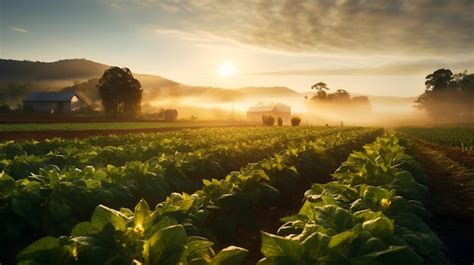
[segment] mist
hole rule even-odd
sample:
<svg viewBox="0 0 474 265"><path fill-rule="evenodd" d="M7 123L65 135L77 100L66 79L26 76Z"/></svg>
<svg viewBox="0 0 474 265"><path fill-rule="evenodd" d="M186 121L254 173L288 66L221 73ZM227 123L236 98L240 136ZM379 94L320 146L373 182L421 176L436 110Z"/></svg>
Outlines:
<svg viewBox="0 0 474 265"><path fill-rule="evenodd" d="M276 103L282 103L291 107L291 116L300 116L302 119L302 125L325 125L338 126L342 123L349 126L377 126L392 127L414 125L426 125L433 122L425 112L414 107L414 98L391 97L369 96L370 106L370 110L364 111L352 111L343 104L335 104L324 106L316 106L312 104L302 95L290 97L263 96L253 97L243 97L235 99L221 100L199 96L177 96L162 98L157 97L147 101L153 107L150 109L144 109L143 112L153 112L160 108L167 109L169 108L178 109L180 119L190 119L192 118L200 120L234 120L242 122L250 122L247 118L247 112L249 108L258 104L269 105Z"/></svg>

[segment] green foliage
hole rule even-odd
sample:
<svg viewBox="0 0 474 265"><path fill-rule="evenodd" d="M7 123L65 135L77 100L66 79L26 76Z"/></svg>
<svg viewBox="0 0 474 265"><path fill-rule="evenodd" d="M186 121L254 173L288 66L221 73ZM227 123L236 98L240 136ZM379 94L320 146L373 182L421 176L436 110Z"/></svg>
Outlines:
<svg viewBox="0 0 474 265"><path fill-rule="evenodd" d="M262 118L263 125L268 126L273 126L275 122L275 118L273 116L269 115L263 115Z"/></svg>
<svg viewBox="0 0 474 265"><path fill-rule="evenodd" d="M112 67L105 71L103 75L99 80L97 86L105 112L116 117L125 115L133 117L139 113L142 96L142 91L140 82L134 78L131 71L127 68Z"/></svg>
<svg viewBox="0 0 474 265"><path fill-rule="evenodd" d="M467 71L462 73L454 74L448 69L439 69L428 75L427 74L425 83L426 89L424 93L415 100L415 103L418 108L426 110L435 121L448 122L472 122L473 116L472 107L472 103L474 99L474 74L468 74Z"/></svg>
<svg viewBox="0 0 474 265"><path fill-rule="evenodd" d="M74 228L71 236L57 239L52 237L45 237L33 243L18 254L19 264L43 264L46 260L48 264L128 264L132 263L151 264L239 264L245 256L247 251L241 248L233 247L228 247L215 255L212 247L213 243L204 238L195 236L188 236L183 225L179 224L176 219L158 214L159 210L151 211L147 203L143 199L135 207L133 212L129 209L114 210L102 205L98 206L94 212L90 222L80 223Z"/></svg>
<svg viewBox="0 0 474 265"><path fill-rule="evenodd" d="M295 116L291 118L291 125L294 126L299 126L300 122L301 124L301 118L299 116Z"/></svg>
<svg viewBox="0 0 474 265"><path fill-rule="evenodd" d="M83 231L91 231L95 228L81 222L89 218L97 205L103 204L112 209L131 207L142 198L154 204L163 202L167 213L183 221L183 226L191 232L200 234L210 238L225 236L228 241L239 227L259 227L252 208L273 201L280 194L275 187L291 190L304 178L297 174L297 167L312 172L318 165L311 162L311 153L320 154L324 149L349 143L356 139L361 140L377 131L373 129L351 128L287 128L272 130L265 128L247 128L245 132L238 128L186 130L171 133L96 137L79 140L66 140L56 139L39 142L7 142L0 145L0 170L5 172L0 179L3 207L0 216L2 230L0 236L6 240L0 253L2 258L15 253L35 239L48 235L59 235L71 232L72 237ZM230 171L236 170L250 162L261 159L258 164L250 164L237 173L226 174ZM192 195L172 195L172 191L197 191ZM285 150L269 158L265 158L281 150ZM190 219L198 222L191 225ZM284 179L287 174L294 177ZM203 180L205 185L199 190ZM116 219L115 226L121 222ZM337 155L340 150L332 154Z"/></svg>
<svg viewBox="0 0 474 265"><path fill-rule="evenodd" d="M50 234L62 234L66 231L71 231L69 237L59 237L60 247L56 248L58 253L69 252L60 264L79 260L85 264L93 264L107 261L127 263L134 259L145 261L145 256L160 260L163 254L151 252L145 255L137 249L147 249L144 240L155 247L153 233L167 233L153 226L158 223L166 221L166 227L181 237L183 229L187 238L194 236L205 237L200 245L207 245L228 240L241 228L257 229L259 224L254 211L275 201L280 193L273 185L283 189L290 185L298 185L297 180L302 178L296 169L307 163L308 153L320 154L326 148L341 151L340 147L364 139L378 131L374 129L348 128L323 128L319 131L312 128L305 129L283 128L277 131L259 128L258 135L243 133L253 144L253 149L245 144L236 146L238 152L231 152L232 148L216 145L214 141L219 139L219 135L225 135L225 141L236 142L235 138L229 136L232 129L206 129L199 132L206 136L204 142L213 146L208 150L216 155L211 159L234 160L236 154L248 151L248 155L256 155L255 150L263 147L273 136L275 143L298 143L299 147L292 147L257 163L250 163L239 171L230 172L225 178L204 179L202 188L192 193L170 193L171 190L182 190L194 180L201 182L202 176L210 174L210 164L202 163L210 159L205 150L199 149L193 153L194 160L175 151L172 155L163 154L148 161L129 161L123 166L109 164L99 168L86 166L82 169L63 169L55 166L47 170L41 168L39 173L15 182L21 187L14 196L9 196L15 215L5 212L9 220L23 220L18 224L8 223L8 227L15 228L30 225L43 236ZM150 138L144 135L139 137L100 138L84 140L91 144L110 145L129 139L133 144L123 150L150 142ZM164 190L163 195L169 195L152 210L143 200L137 204L134 211L124 208L134 197L142 195L150 187L150 198L157 199L159 190ZM242 249L232 248L210 260L215 264L240 261L243 256ZM188 261L193 259L183 249L183 239L172 245L173 251L165 255L173 261L186 255ZM50 251L39 258L18 256L24 262L44 260L54 260ZM171 144L170 151L176 148L176 139L163 139L163 143ZM292 174L296 181L284 182L284 174ZM52 229L62 228L50 232L41 230L42 225ZM193 254L201 257L208 249L203 247L203 251ZM106 202L107 206L101 205L96 207L97 202ZM11 148L13 154L17 152L18 146ZM90 222L80 222L90 217L93 212ZM121 152L115 149L109 155ZM193 240L193 246L202 241ZM138 148L137 155L145 151ZM54 142L57 147L64 142ZM189 137L189 131L182 136ZM84 145L83 141L74 145ZM174 187L167 190L166 185ZM1 238L13 238L9 235ZM234 133L241 132L236 128Z"/></svg>
<svg viewBox="0 0 474 265"><path fill-rule="evenodd" d="M8 113L12 111L9 105L0 103L0 113Z"/></svg>
<svg viewBox="0 0 474 265"><path fill-rule="evenodd" d="M447 146L451 147L455 147L465 151L474 151L474 128L457 128L447 127L445 128L404 128L399 130L402 132L428 142Z"/></svg>
<svg viewBox="0 0 474 265"><path fill-rule="evenodd" d="M388 135L367 146L363 152L354 152L341 166L334 175L337 180L326 184L315 184L305 194L305 202L298 214L283 218L286 223L278 231L279 235L262 234L262 252L265 257L258 264L447 264L443 244L424 222L430 216L421 202L427 195L421 185L416 182L409 172L404 169L404 163L413 159L404 153L404 148L398 144L398 138L393 135Z"/></svg>

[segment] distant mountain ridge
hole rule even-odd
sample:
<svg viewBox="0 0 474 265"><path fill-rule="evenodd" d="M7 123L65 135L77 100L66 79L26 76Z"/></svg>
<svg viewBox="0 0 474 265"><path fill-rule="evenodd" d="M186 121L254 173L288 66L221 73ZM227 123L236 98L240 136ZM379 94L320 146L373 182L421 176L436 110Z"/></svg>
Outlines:
<svg viewBox="0 0 474 265"><path fill-rule="evenodd" d="M99 97L96 85L103 72L111 66L84 59L69 59L52 62L43 62L21 61L8 59L0 59L0 97L8 97L14 93L16 101L24 94L34 90L46 91L59 90L70 90L74 91L91 103L98 101ZM134 73L134 76L141 82L144 93L144 100L186 97L198 97L204 100L215 101L232 101L241 99L247 97L260 97L264 96L281 97L289 97L302 96L299 93L286 87L247 87L235 89L226 89L214 87L191 86L179 83L156 75L142 74ZM20 94L13 90L21 90Z"/></svg>
<svg viewBox="0 0 474 265"><path fill-rule="evenodd" d="M52 62L38 62L26 61L8 60L0 59L0 80L4 81L7 80L17 81L34 80L38 81L41 80L64 79L88 79L97 77L110 67L110 66L84 59L69 59Z"/></svg>

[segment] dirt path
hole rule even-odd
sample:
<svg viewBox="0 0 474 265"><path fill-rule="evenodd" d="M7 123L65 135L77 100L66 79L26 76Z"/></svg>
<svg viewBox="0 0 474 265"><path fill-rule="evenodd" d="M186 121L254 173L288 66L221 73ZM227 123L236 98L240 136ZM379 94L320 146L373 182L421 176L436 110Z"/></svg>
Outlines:
<svg viewBox="0 0 474 265"><path fill-rule="evenodd" d="M467 264L472 265L474 262L474 253L473 249L474 243L474 170L466 167L449 158L444 152L435 149L416 141L412 141L414 144L416 157L421 164L429 180L429 186L431 195L429 209L433 213L432 224L433 228L447 247L448 255L453 265L462 264Z"/></svg>

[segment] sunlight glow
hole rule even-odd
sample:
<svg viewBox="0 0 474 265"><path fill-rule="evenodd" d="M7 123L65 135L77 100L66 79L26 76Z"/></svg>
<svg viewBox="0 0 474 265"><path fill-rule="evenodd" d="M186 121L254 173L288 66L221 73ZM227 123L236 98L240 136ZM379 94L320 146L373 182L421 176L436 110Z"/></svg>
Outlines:
<svg viewBox="0 0 474 265"><path fill-rule="evenodd" d="M220 76L225 77L230 77L234 75L236 71L235 66L230 62L226 62L224 63L223 63L219 66L217 71Z"/></svg>

